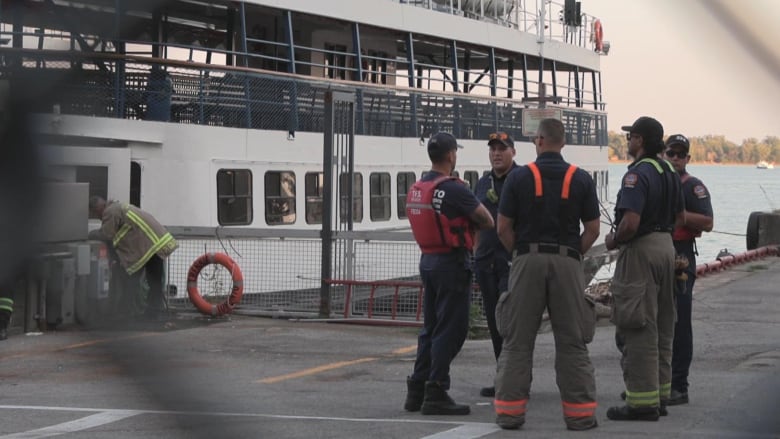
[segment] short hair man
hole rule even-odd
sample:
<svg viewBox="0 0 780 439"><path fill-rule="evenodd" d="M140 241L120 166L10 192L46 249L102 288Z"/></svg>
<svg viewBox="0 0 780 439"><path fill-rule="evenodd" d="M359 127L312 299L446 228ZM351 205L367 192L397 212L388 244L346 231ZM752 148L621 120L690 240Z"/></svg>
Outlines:
<svg viewBox="0 0 780 439"><path fill-rule="evenodd" d="M688 173L686 167L690 160L690 142L683 134L675 134L667 138L665 155L680 176L685 206L684 224L677 225L673 233L673 242L677 256L687 259L687 268L678 270L680 279L675 282L675 300L677 312L677 320L675 324L672 357L672 374L671 393L667 405L676 405L688 403L688 377L693 354L692 322L691 324L693 287L696 279L696 239L703 231L710 232L713 227L713 212L710 195L705 185L697 178Z"/></svg>
<svg viewBox="0 0 780 439"><path fill-rule="evenodd" d="M594 371L586 345L592 339L595 328L595 311L586 300L584 292L585 284L582 257L600 234L600 211L594 182L588 173L564 161L561 153L565 140L564 125L558 119L542 119L535 139L537 160L512 172L505 182L499 207L497 233L502 243L513 255L509 278L509 291L502 294L496 309L497 327L504 338L497 368L495 406L497 424L504 429L515 429L523 425L530 392L534 344L544 310L548 308L556 347L555 372L563 408L563 417L568 430L585 430L596 427L596 392ZM580 223L585 230L580 234Z"/></svg>
<svg viewBox="0 0 780 439"><path fill-rule="evenodd" d="M616 327L616 341L622 355L621 363L626 389L626 406L608 408L607 417L613 420L637 420L656 421L665 410L666 401L670 397L672 344L674 328L674 283L675 255L671 234L675 223L683 218L683 203L679 177L670 164L658 156L664 149L662 124L650 117L640 117L632 125L621 128L628 133L628 152L636 160L629 165L618 194L615 210L616 231L605 236L606 249L620 248L611 287L613 299L612 320Z"/></svg>
<svg viewBox="0 0 780 439"><path fill-rule="evenodd" d="M115 201L106 202L102 197L94 196L89 199L90 217L100 218L102 222L101 228L88 233L90 239L109 241L115 250L121 265L131 277L144 271L150 287L149 296L145 313L148 318L155 318L163 310L164 304L163 285L164 266L163 262L179 245L169 232L150 214L132 205Z"/></svg>
<svg viewBox="0 0 780 439"><path fill-rule="evenodd" d="M475 262L475 277L479 285L482 298L483 308L491 338L495 359L498 360L501 351L502 339L496 327L495 314L496 305L500 293L507 291L510 255L500 242L495 228L480 230L476 237L474 258ZM505 132L498 132L490 134L487 144L489 149L488 157L491 165L491 171L479 179L475 189L475 194L481 203L487 207L495 222L497 218L498 208L505 180L510 172L518 167L514 160L516 152L513 138ZM484 397L495 397L495 386L481 388L480 395Z"/></svg>
<svg viewBox="0 0 780 439"><path fill-rule="evenodd" d="M464 344L468 331L469 320L471 279L470 254L473 248L473 228L492 228L494 223L489 211L476 198L461 180L451 176L457 161L457 150L461 147L450 133L438 133L429 140L427 147L432 169L410 188L407 197L406 210L414 236L421 250L420 273L424 289L424 323L419 335L417 354L412 375L407 378L407 395L404 407L407 411L420 411L425 415L464 415L470 413L469 406L455 403L446 391L450 389L450 365Z"/></svg>

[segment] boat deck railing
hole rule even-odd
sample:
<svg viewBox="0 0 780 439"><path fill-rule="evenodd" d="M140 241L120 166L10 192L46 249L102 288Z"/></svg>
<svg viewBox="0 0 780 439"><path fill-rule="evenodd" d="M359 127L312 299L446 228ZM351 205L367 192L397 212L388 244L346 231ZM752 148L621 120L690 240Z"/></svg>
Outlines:
<svg viewBox="0 0 780 439"><path fill-rule="evenodd" d="M561 42L591 49L595 48L593 33L593 24L598 18L581 12L577 26L567 25L564 21L564 13L565 5L554 1L544 0L388 0L394 2L448 14L457 15L476 20L494 23L528 33L539 34L540 22L544 24L542 35L546 40ZM544 17L539 17L542 9L541 1L545 3Z"/></svg>
<svg viewBox="0 0 780 439"><path fill-rule="evenodd" d="M96 116L269 130L322 132L324 128L325 93L330 89L356 95L355 134L372 136L423 137L439 131L448 131L463 139L482 139L499 128L514 133L522 133L522 111L525 106L518 100L393 87L334 80L307 78L301 76L242 68L157 59L147 57L65 51L47 51L0 49L0 58L16 60L0 66L0 77L15 78L33 85L46 84L53 92L34 104L34 111L49 113L56 104L61 114ZM564 107L562 111L569 138L567 143L579 145L606 145L606 114L597 111Z"/></svg>

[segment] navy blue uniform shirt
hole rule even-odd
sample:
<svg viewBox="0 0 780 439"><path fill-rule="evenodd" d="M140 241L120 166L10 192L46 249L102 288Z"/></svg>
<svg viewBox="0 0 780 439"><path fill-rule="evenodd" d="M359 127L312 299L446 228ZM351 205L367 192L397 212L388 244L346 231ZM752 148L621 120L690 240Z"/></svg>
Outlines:
<svg viewBox="0 0 780 439"><path fill-rule="evenodd" d="M438 185L434 194L433 203L435 211L441 213L450 219L461 217L469 217L478 207L480 203L467 186L456 180L445 180ZM423 254L421 258L421 267L426 269L443 268L457 268L456 264L464 264L468 265L470 258L464 258L460 251L441 254ZM429 171L422 176L421 181L432 181L443 174L433 171Z"/></svg>
<svg viewBox="0 0 780 439"><path fill-rule="evenodd" d="M569 200L569 217L565 236L561 236L560 207L563 178L569 166L560 154L546 151L538 156L536 162L542 176L543 195L541 204L535 201L535 184L533 174L527 166L522 166L511 172L504 185L498 213L514 219L515 245L527 243L555 243L568 246L579 251L581 247L580 223L600 218L599 204L593 180L586 171L579 169L574 173L571 182Z"/></svg>
<svg viewBox="0 0 780 439"><path fill-rule="evenodd" d="M684 200L685 210L695 213L701 214L709 217L713 217L713 211L711 203L711 198L708 190L701 180L686 173L689 177L682 185Z"/></svg>
<svg viewBox="0 0 780 439"><path fill-rule="evenodd" d="M640 225L635 237L639 237L655 231L671 231L674 224L676 214L682 211L684 207L679 176L665 160L649 157L643 157L631 163L628 167L628 171L622 179L621 188L618 193L615 210L615 223L618 224L626 210L640 214ZM663 173L659 172L659 167Z"/></svg>
<svg viewBox="0 0 780 439"><path fill-rule="evenodd" d="M496 176L493 171L479 179L475 189L475 194L477 198L490 212L495 222L497 220L498 208L502 191L505 181L508 176L518 165L513 162L509 172L500 177ZM474 255L476 261L486 259L493 256L507 260L510 260L510 256L499 240L496 227L489 229L483 229L479 231L479 244ZM487 194L490 189L494 190L499 199L494 202L489 199Z"/></svg>

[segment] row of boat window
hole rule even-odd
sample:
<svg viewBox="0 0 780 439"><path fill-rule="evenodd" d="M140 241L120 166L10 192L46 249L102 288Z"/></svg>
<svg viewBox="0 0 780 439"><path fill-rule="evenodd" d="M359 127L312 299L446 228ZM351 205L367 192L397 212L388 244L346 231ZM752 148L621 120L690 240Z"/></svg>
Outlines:
<svg viewBox="0 0 780 439"><path fill-rule="evenodd" d="M250 169L220 169L217 174L218 221L220 225L248 225L253 223L253 194L252 189L253 175ZM296 203L297 191L297 181L295 171L266 171L264 177L265 222L269 225L285 225L294 224L297 219ZM368 174L369 208L369 219L373 222L391 221L393 215L391 185L392 177L389 172L372 172ZM305 210L305 220L307 224L322 224L324 187L322 172L306 172L304 176ZM416 173L406 171L395 174L396 196L396 219L406 219L405 203L408 190L416 180ZM363 193L364 189L363 172L354 172L352 183L352 219L356 224L364 221ZM349 203L349 173L343 173L339 175L337 192L339 199L339 217L343 223L348 220L347 207ZM464 171L463 180L473 192L481 174L476 171ZM598 184L599 171L593 173L594 181ZM490 171L484 171L482 175L486 175Z"/></svg>
<svg viewBox="0 0 780 439"><path fill-rule="evenodd" d="M219 225L250 225L253 221L253 196L252 189L253 173L247 169L222 169L217 174L218 219ZM297 179L294 171L267 171L264 176L265 222L269 225L285 225L294 224L297 219L296 205L297 189ZM373 172L368 175L369 207L369 217L372 222L390 221L392 217L391 188L391 174L387 172ZM307 224L322 224L324 187L322 172L306 172L304 176L305 210L305 219ZM400 172L395 175L396 195L396 218L401 219L406 218L405 204L407 192L416 179L415 172ZM364 208L363 204L364 178L362 172L354 172L352 183L352 221L359 223L364 220ZM341 173L338 180L339 216L343 223L347 221L349 197L349 173ZM475 171L465 171L464 180L473 191L479 178L479 173Z"/></svg>

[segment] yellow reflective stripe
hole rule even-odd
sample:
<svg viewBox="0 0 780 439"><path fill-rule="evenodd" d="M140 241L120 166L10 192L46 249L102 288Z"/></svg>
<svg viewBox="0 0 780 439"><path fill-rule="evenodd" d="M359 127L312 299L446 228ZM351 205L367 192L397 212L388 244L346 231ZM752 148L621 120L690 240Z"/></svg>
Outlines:
<svg viewBox="0 0 780 439"><path fill-rule="evenodd" d="M119 243L131 229L131 226L127 224L123 224L125 225L122 225L112 241L115 248L116 247L117 247Z"/></svg>
<svg viewBox="0 0 780 439"><path fill-rule="evenodd" d="M156 242L160 239L152 229L142 218L132 211L128 210L127 213L127 217L141 229L141 230L152 242Z"/></svg>
<svg viewBox="0 0 780 439"><path fill-rule="evenodd" d="M656 161L652 159L648 158L645 158L641 160L636 164L643 163L649 163L651 164L655 167L659 174L663 174L665 172L664 171L660 164Z"/></svg>
<svg viewBox="0 0 780 439"><path fill-rule="evenodd" d="M634 407L659 406L659 390L644 392L634 392L626 391L626 400L629 405Z"/></svg>
<svg viewBox="0 0 780 439"><path fill-rule="evenodd" d="M128 274L133 274L145 265L148 260L156 253L161 249L173 241L175 242L174 239L170 233L166 233L161 239L154 243L152 247L135 263L129 267L127 269Z"/></svg>
<svg viewBox="0 0 780 439"><path fill-rule="evenodd" d="M671 394L671 382L668 383L662 384L661 385L659 391L659 393L660 397L665 398L669 398Z"/></svg>
<svg viewBox="0 0 780 439"><path fill-rule="evenodd" d="M6 310L10 312L13 312L13 305L14 301L12 299L8 298L0 298L0 310Z"/></svg>

